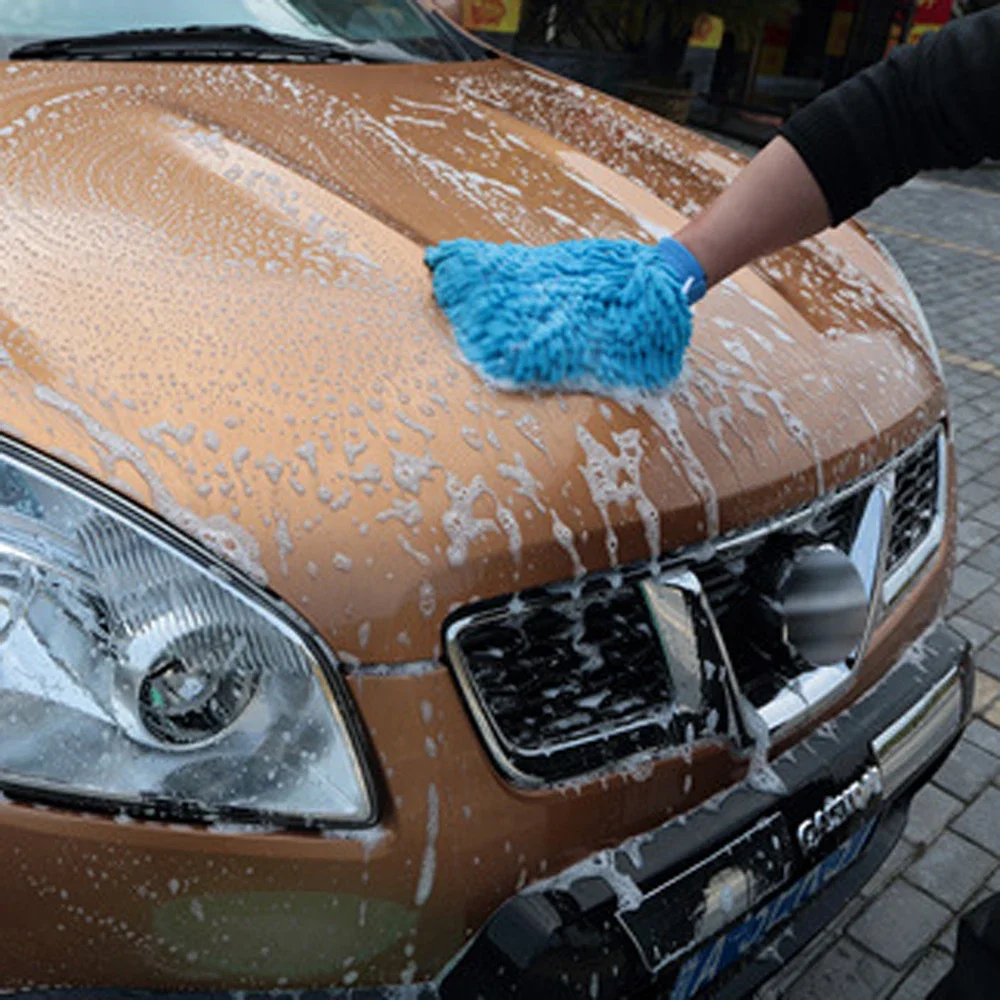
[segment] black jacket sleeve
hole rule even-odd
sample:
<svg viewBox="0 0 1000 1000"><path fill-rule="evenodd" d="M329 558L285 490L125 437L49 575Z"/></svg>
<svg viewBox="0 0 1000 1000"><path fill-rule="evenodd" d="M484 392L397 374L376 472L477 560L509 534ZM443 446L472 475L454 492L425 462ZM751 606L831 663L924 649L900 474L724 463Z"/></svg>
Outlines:
<svg viewBox="0 0 1000 1000"><path fill-rule="evenodd" d="M994 8L952 23L914 46L899 47L884 61L869 68L820 97L790 119L781 132L804 159L825 194L834 224L838 224L868 205L889 188L903 183L922 169L971 166L987 157L1000 157L1000 8Z"/></svg>

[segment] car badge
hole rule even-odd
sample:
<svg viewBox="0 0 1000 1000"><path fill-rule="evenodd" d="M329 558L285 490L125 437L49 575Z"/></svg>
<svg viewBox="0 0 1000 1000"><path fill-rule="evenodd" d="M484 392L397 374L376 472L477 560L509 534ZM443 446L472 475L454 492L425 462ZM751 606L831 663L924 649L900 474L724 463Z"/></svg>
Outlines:
<svg viewBox="0 0 1000 1000"><path fill-rule="evenodd" d="M862 813L875 801L881 798L883 793L882 775L878 767L871 764L860 777L837 794L826 798L822 807L800 823L796 831L798 843L806 856L814 853L828 837L845 824L854 816Z"/></svg>

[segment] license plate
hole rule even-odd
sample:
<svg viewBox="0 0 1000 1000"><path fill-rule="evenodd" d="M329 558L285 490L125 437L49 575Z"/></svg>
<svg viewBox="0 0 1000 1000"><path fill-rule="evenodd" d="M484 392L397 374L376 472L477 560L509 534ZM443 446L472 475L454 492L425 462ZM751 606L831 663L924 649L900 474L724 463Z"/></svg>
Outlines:
<svg viewBox="0 0 1000 1000"><path fill-rule="evenodd" d="M819 894L825 886L856 860L867 843L878 821L873 818L804 876L776 896L767 904L752 912L725 934L706 945L683 963L669 995L670 1000L689 1000L732 965L743 958L764 941L771 931L793 915L799 908Z"/></svg>

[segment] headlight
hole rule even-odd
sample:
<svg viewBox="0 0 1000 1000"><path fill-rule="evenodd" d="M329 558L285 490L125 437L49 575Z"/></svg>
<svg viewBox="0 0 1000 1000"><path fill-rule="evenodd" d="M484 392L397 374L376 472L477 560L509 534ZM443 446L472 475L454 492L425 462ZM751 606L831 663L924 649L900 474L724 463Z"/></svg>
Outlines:
<svg viewBox="0 0 1000 1000"><path fill-rule="evenodd" d="M279 821L361 823L372 820L373 800L338 683L320 646L264 594L258 593L118 501L8 444L0 444L0 784L26 795L65 796L118 807L184 817L263 816Z"/></svg>

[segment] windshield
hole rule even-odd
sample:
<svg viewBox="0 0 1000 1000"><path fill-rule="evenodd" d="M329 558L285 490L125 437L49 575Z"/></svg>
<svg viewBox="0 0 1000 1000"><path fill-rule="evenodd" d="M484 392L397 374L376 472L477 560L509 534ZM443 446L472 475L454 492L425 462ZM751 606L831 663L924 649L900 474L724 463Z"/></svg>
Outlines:
<svg viewBox="0 0 1000 1000"><path fill-rule="evenodd" d="M413 57L451 59L471 56L469 40L453 30L444 19L427 11L417 0L0 0L0 58L7 58L11 51L25 44L57 38L80 37L147 29L245 25L311 42L361 44L386 41Z"/></svg>

